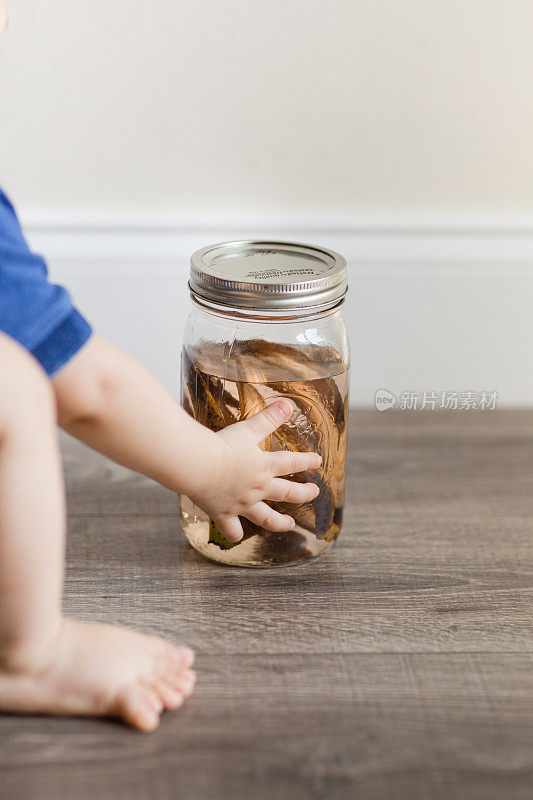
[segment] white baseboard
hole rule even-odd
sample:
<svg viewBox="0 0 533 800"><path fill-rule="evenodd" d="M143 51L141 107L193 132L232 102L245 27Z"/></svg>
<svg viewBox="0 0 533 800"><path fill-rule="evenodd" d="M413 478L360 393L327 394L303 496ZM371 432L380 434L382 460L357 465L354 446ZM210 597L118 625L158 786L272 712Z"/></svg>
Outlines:
<svg viewBox="0 0 533 800"><path fill-rule="evenodd" d="M382 387L391 391L499 391L500 406L533 405L533 371L530 367L533 336L531 309L533 298L533 219L526 217L419 217L303 220L261 219L249 217L181 218L170 215L28 212L22 216L31 245L48 259L53 277L70 287L79 306L103 334L143 360L171 390L175 391L181 332L188 305L186 285L190 253L208 243L238 238L276 238L320 244L340 251L348 259L350 289L345 315L353 352L352 401L357 406L372 406L375 392Z"/></svg>
<svg viewBox="0 0 533 800"><path fill-rule="evenodd" d="M190 218L130 213L106 215L102 213L42 212L33 210L23 216L29 238L55 262L69 263L69 269L84 271L87 260L93 264L130 263L137 269L151 269L150 264L160 265L187 262L192 252L206 243L239 238L279 238L316 243L338 249L350 262L350 269L356 272L376 269L377 264L387 270L408 271L416 266L426 269L454 268L493 272L503 269L529 270L533 265L533 217L477 217L465 218L421 216L417 218L359 218L355 220L286 220L246 217Z"/></svg>

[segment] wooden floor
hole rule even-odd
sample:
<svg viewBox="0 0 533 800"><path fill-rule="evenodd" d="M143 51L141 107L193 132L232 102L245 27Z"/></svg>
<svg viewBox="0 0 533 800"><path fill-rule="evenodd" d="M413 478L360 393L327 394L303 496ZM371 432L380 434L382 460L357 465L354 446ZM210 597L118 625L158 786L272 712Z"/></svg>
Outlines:
<svg viewBox="0 0 533 800"><path fill-rule="evenodd" d="M177 499L169 492L102 459L69 440L64 447L69 508L69 534L65 610L74 617L128 624L190 645L197 651L198 691L182 711L166 714L158 731L151 735L137 734L118 723L99 720L0 717L0 797L4 800L116 800L295 800L340 799L504 800L533 797L533 543L533 412L404 412L353 414L345 528L335 549L307 565L256 572L220 567L201 559L188 547L177 525Z"/></svg>

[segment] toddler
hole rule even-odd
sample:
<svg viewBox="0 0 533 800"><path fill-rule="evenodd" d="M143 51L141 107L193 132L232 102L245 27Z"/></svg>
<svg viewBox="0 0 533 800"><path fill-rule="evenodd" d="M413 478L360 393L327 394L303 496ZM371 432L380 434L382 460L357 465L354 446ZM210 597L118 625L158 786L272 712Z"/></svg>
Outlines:
<svg viewBox="0 0 533 800"><path fill-rule="evenodd" d="M270 508L264 500L302 503L316 498L319 490L314 483L299 484L281 477L320 466L320 456L314 453L265 452L258 445L292 414L288 400L276 401L255 416L214 433L193 420L142 365L93 333L87 321L73 306L66 290L48 282L45 262L28 249L12 205L0 189L0 709L10 712L117 716L138 729L149 732L157 726L163 709L177 709L194 690L193 651L155 636L144 635L121 627L81 623L61 616L61 602L65 524L64 496L55 422L67 432L121 464L145 474L174 491L186 494L213 519L222 533L231 542L243 537L240 515L271 531L290 531L295 520ZM0 0L0 34L6 26L7 0Z"/></svg>

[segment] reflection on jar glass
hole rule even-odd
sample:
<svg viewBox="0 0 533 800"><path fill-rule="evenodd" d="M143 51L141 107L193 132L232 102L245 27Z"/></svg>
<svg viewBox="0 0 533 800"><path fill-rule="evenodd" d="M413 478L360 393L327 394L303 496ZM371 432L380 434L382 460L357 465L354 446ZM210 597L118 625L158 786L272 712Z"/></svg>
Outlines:
<svg viewBox="0 0 533 800"><path fill-rule="evenodd" d="M318 483L320 492L316 499L300 505L270 502L273 509L292 515L296 524L293 531L280 533L267 531L241 517L245 537L238 544L227 541L208 517L186 497L181 498L183 528L191 545L206 557L235 566L266 567L291 564L317 556L333 546L342 526L348 410L349 354L341 308L346 290L346 266L343 258L330 250L288 243L236 242L204 248L192 256L190 286L193 305L186 329L182 358L181 395L182 405L196 420L215 431L255 414L279 396L291 400L293 415L263 443L266 450L317 451L323 459L319 469L289 476L293 481Z"/></svg>

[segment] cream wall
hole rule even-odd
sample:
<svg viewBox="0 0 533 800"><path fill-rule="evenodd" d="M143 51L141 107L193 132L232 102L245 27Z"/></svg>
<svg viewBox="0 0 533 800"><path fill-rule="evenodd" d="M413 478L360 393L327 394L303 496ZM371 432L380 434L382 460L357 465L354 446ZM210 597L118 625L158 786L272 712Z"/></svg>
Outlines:
<svg viewBox="0 0 533 800"><path fill-rule="evenodd" d="M11 24L0 46L0 158L2 178L23 205L49 208L200 212L312 213L315 217L376 212L533 212L533 3L529 0L207 0L52 0L36 2L11 1Z"/></svg>
<svg viewBox="0 0 533 800"><path fill-rule="evenodd" d="M48 0L34 3L11 0L10 27L0 43L0 183L16 198L32 244L47 256L53 276L68 286L99 332L143 360L172 391L176 390L180 338L187 309L187 259L193 249L207 243L242 236L282 237L333 246L348 257L350 293L346 314L353 355L351 398L356 405L371 405L379 387L393 392L446 390L499 391L501 405L533 405L531 304L533 297L533 0L208 0Z"/></svg>

